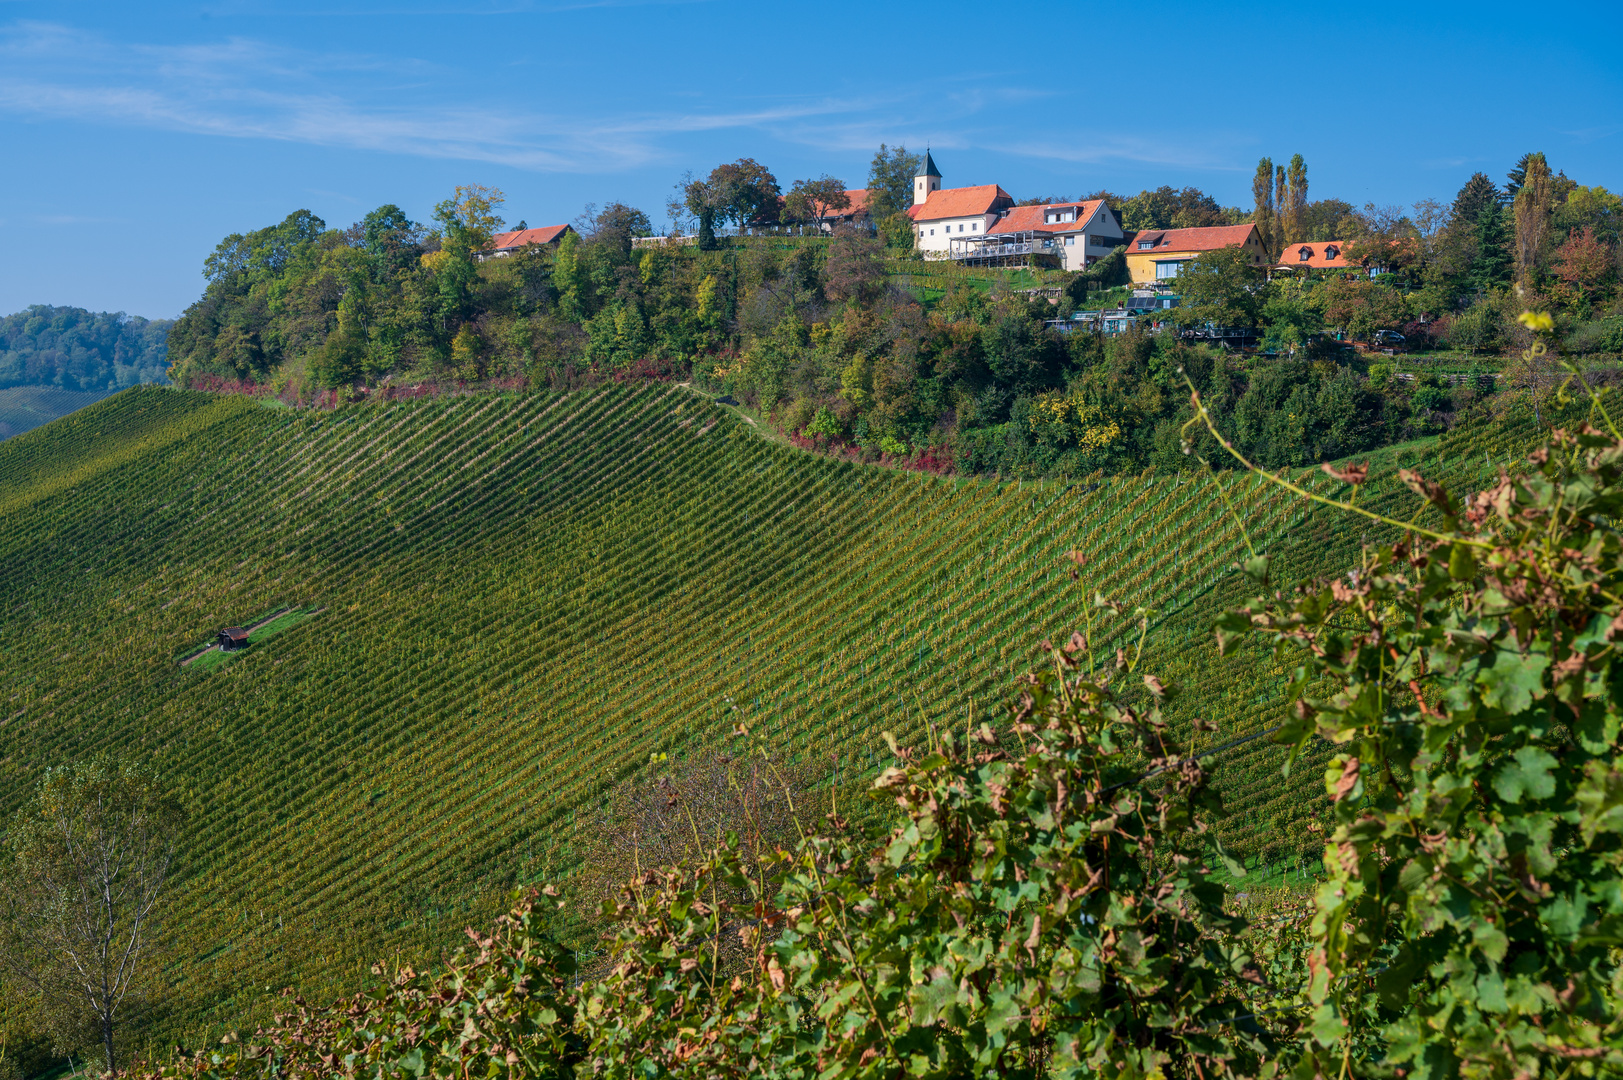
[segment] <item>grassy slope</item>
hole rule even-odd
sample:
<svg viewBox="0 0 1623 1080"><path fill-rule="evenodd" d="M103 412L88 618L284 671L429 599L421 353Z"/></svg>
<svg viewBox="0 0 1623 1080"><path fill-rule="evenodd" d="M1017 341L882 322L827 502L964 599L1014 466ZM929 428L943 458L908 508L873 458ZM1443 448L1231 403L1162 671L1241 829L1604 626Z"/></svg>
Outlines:
<svg viewBox="0 0 1623 1080"><path fill-rule="evenodd" d="M25 432L94 403L109 395L104 392L69 391L54 387L25 386L0 389L0 439L5 439Z"/></svg>
<svg viewBox="0 0 1623 1080"><path fill-rule="evenodd" d="M734 415L673 386L554 395L465 397L306 414L174 390L136 389L0 447L1 805L19 806L43 766L106 747L154 753L182 784L192 810L167 957L174 990L158 1007L158 1036L183 1042L268 1006L267 988L297 981L316 996L352 985L378 956L430 954L499 906L508 887L568 867L575 812L658 752L726 731L740 718L850 779L882 761L881 729L918 739L925 723L996 715L1013 677L1040 657L1038 642L1082 625L1086 590L1069 582L1065 550L1090 553L1084 585L1156 609L1146 664L1193 688L1182 710L1221 719L1224 739L1277 722L1284 674L1267 656L1212 657L1209 613L1242 594L1231 567L1244 545L1206 482L1122 478L1087 487L936 479L822 460L766 441ZM1264 488L1230 479L1257 545L1274 551L1285 573L1346 569L1363 534ZM1259 741L1221 766L1238 811L1230 835L1259 849L1313 807L1318 781L1311 761L1281 784L1278 749ZM175 661L216 629L283 606L327 608L211 672L182 671ZM1403 461L1444 460L1469 480L1530 433L1515 426L1394 454Z"/></svg>

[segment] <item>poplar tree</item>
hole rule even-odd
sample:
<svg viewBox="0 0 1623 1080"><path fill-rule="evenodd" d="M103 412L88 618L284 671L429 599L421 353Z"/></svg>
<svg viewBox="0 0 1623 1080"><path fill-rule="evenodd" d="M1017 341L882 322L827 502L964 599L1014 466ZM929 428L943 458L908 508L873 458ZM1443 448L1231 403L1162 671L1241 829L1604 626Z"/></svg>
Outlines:
<svg viewBox="0 0 1623 1080"><path fill-rule="evenodd" d="M1286 197L1278 210L1283 224L1281 243L1281 251L1285 243L1292 243L1302 239L1301 232L1302 221L1307 205L1308 184L1305 160L1298 152L1292 158L1288 166Z"/></svg>
<svg viewBox="0 0 1623 1080"><path fill-rule="evenodd" d="M1553 206L1551 173L1543 153L1535 153L1524 159L1522 183L1518 186L1514 200L1516 275L1521 282L1530 285L1549 235Z"/></svg>
<svg viewBox="0 0 1623 1080"><path fill-rule="evenodd" d="M1273 189L1273 164L1267 156L1259 160L1252 184L1255 206L1252 221L1257 226L1259 238L1271 259L1275 259L1282 243L1276 244L1275 236L1278 230Z"/></svg>

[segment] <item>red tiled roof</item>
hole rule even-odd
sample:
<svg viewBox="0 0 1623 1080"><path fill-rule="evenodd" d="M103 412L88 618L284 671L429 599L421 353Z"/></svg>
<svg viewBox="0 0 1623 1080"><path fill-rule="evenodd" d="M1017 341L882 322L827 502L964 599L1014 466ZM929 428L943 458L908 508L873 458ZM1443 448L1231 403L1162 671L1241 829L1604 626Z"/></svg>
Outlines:
<svg viewBox="0 0 1623 1080"><path fill-rule="evenodd" d="M928 221L982 215L1013 204L1012 197L999 186L994 184L952 189L942 189L930 192L924 204L916 204L908 210L908 216L915 221Z"/></svg>
<svg viewBox="0 0 1623 1080"><path fill-rule="evenodd" d="M1315 268L1321 269L1350 267L1355 265L1345 256L1346 242L1337 240L1322 242L1296 242L1285 245L1279 262L1280 266Z"/></svg>
<svg viewBox="0 0 1623 1080"><path fill-rule="evenodd" d="M868 213L869 198L870 194L869 189L849 189L844 192L849 200L849 207L829 211L826 216L831 219L852 218Z"/></svg>
<svg viewBox="0 0 1623 1080"><path fill-rule="evenodd" d="M572 228L569 224L505 232L495 235L485 250L490 251L513 250L532 244L548 244L560 238L564 232Z"/></svg>
<svg viewBox="0 0 1623 1080"><path fill-rule="evenodd" d="M1082 232L1091 221L1103 200L1094 200L1080 203L1065 203L1015 207L1007 212L1003 218L987 231L987 235L1027 231L1039 231L1060 234L1071 232ZM1045 212L1057 209L1069 209L1076 208L1075 220L1068 222L1044 222Z"/></svg>
<svg viewBox="0 0 1623 1080"><path fill-rule="evenodd" d="M1129 254L1152 254L1180 252L1203 252L1244 244L1255 235L1256 226L1248 223L1240 225L1160 230L1141 230L1127 249ZM1146 242L1154 242L1154 248L1141 250L1140 245Z"/></svg>

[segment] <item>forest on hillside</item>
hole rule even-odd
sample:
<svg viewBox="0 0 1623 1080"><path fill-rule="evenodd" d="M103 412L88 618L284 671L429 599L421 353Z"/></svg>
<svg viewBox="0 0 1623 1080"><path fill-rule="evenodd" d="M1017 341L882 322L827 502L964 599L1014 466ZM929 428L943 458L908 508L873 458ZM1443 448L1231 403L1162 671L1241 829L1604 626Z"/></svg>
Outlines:
<svg viewBox="0 0 1623 1080"><path fill-rule="evenodd" d="M482 261L478 253L505 224L499 190L460 186L423 225L390 204L339 230L304 210L258 231L227 237L205 262L207 289L170 332L173 377L186 386L240 385L293 400L348 398L378 387L435 383L569 386L596 377L676 377L736 396L803 444L932 467L1030 476L1187 467L1178 432L1189 417L1186 373L1253 459L1272 465L1313 463L1439 432L1504 396L1538 396L1552 388L1551 372L1505 362L1530 340L1514 316L1526 307L1551 312L1566 347L1602 364L1623 350L1623 312L1617 289L1623 198L1554 173L1541 153L1524 156L1501 186L1477 173L1448 204L1426 199L1407 210L1309 199L1305 162L1259 163L1251 212L1223 207L1199 190L1164 188L1114 200L1130 229L1254 221L1276 257L1288 241L1334 237L1387 270L1377 276L1292 276L1269 279L1222 251L1198 258L1179 283L1184 305L1170 313L1168 333L1061 333L1054 320L1125 296L1121 253L1077 275L1051 271L1040 283L1060 290L1057 298L1021 291L1012 275L978 274L917 258L903 226L916 155L881 147L868 180L876 228L824 236L778 235L810 184L843 185L837 178L795 182L786 198L769 170L746 159L679 182L667 213L701 235L699 245L637 248L632 241L654 232L647 212L617 203L588 210L558 244ZM1193 343L1175 330L1211 325L1255 326L1261 349L1248 355ZM1360 354L1349 346L1392 331L1448 369Z"/></svg>
<svg viewBox="0 0 1623 1080"><path fill-rule="evenodd" d="M94 313L81 308L34 305L23 311L0 318L0 388L27 386L53 387L76 392L112 392L139 384L165 382L168 363L166 339L172 320L152 320L120 313Z"/></svg>

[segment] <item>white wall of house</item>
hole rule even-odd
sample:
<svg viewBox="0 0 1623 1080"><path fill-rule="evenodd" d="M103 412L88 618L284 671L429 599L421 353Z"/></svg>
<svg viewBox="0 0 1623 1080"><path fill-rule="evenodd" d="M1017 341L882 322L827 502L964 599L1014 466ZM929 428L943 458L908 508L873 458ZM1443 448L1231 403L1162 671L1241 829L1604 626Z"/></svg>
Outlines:
<svg viewBox="0 0 1623 1080"><path fill-rule="evenodd" d="M976 237L984 234L1000 217L996 212L969 217L949 218L933 221L920 221L915 224L917 248L924 253L925 258L944 258L948 256L950 240Z"/></svg>
<svg viewBox="0 0 1623 1080"><path fill-rule="evenodd" d="M1094 261L1107 255L1116 247L1124 242L1124 234L1118 220L1108 207L1101 205L1087 221L1076 223L1073 230L1068 228L1063 236L1064 268L1069 271L1083 270Z"/></svg>

